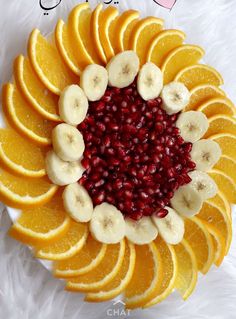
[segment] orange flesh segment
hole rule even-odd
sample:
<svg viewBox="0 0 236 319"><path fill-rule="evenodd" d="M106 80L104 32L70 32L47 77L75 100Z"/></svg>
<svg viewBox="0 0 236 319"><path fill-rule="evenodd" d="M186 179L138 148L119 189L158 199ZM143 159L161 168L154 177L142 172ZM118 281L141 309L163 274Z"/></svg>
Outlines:
<svg viewBox="0 0 236 319"><path fill-rule="evenodd" d="M216 115L214 116L209 118L209 126L208 130L205 135L204 138L207 138L212 135L217 134L223 133L227 133L231 134L236 135L236 119L232 117L225 115Z"/></svg>
<svg viewBox="0 0 236 319"><path fill-rule="evenodd" d="M210 138L219 144L223 154L228 156L232 158L236 158L236 136L233 135L228 133L224 133L220 134L216 134L211 136Z"/></svg>
<svg viewBox="0 0 236 319"><path fill-rule="evenodd" d="M225 98L217 98L215 99L211 99L201 105L197 108L197 111L203 112L208 118L212 117L216 115L221 114L230 116L234 116L236 114L236 110L235 107L231 101Z"/></svg>

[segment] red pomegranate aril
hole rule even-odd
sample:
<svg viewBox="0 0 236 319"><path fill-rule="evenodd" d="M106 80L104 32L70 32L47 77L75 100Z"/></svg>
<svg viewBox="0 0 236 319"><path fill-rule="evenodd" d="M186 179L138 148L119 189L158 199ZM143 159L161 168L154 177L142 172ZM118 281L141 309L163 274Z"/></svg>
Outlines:
<svg viewBox="0 0 236 319"><path fill-rule="evenodd" d="M103 191L101 192L95 196L93 197L93 201L94 205L99 205L104 202L105 196L105 192Z"/></svg>
<svg viewBox="0 0 236 319"><path fill-rule="evenodd" d="M165 218L168 214L168 210L166 209L162 209L160 210L156 213L156 216L159 218Z"/></svg>
<svg viewBox="0 0 236 319"><path fill-rule="evenodd" d="M184 147L183 145L185 152L189 153L190 151L191 153L192 147L192 143L186 143L185 145L184 143Z"/></svg>

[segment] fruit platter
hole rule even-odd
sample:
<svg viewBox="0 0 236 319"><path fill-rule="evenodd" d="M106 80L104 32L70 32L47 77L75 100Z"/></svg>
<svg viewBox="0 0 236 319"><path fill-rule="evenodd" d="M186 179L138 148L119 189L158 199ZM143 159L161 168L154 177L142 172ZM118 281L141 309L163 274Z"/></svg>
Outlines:
<svg viewBox="0 0 236 319"><path fill-rule="evenodd" d="M85 302L103 302L120 296L128 309L147 308L164 301L175 289L185 301L195 290L199 272L205 275L214 263L218 268L229 251L232 239L232 227L231 204L236 204L236 108L221 87L224 80L216 69L202 62L205 53L202 47L185 43L186 35L183 31L164 28L164 21L157 17L141 17L140 12L133 10L119 12L116 7L99 4L91 9L88 3L78 4L70 13L67 21L59 20L55 27L53 40L44 37L39 29L34 29L28 38L27 55L19 55L13 62L13 80L2 87L2 103L5 127L0 129L0 199L7 207L13 222L8 234L29 247L36 258L48 261L53 275L64 282L66 290L84 294Z"/></svg>

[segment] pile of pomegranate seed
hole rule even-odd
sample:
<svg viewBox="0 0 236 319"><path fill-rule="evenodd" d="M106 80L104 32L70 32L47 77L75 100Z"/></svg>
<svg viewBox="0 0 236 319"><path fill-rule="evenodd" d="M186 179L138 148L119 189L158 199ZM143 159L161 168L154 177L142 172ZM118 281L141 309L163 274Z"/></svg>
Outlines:
<svg viewBox="0 0 236 319"><path fill-rule="evenodd" d="M102 99L97 102L90 102L89 111L85 120L77 127L83 135L86 146L82 163L86 170L79 182L86 188L96 206L104 202L115 205L123 214L137 220L144 216L149 216L155 213L162 219L169 212L163 208L170 204L170 200L179 186L189 183L191 179L187 174L195 168L195 163L191 161L190 153L192 148L192 143L185 143L179 134L179 130L175 125L178 114L169 116L161 107L162 101L160 97L146 102L139 96L135 82L125 89L108 88Z"/></svg>

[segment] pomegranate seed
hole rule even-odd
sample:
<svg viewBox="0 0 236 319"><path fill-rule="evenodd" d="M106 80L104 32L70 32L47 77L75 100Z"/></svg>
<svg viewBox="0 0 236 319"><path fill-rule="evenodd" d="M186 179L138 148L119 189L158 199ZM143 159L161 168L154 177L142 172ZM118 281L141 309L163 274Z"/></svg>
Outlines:
<svg viewBox="0 0 236 319"><path fill-rule="evenodd" d="M168 214L168 210L166 209L162 209L160 210L156 213L156 216L159 218L165 218Z"/></svg>

